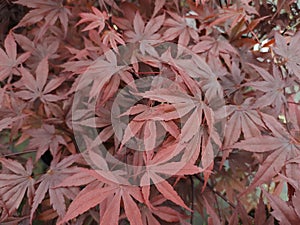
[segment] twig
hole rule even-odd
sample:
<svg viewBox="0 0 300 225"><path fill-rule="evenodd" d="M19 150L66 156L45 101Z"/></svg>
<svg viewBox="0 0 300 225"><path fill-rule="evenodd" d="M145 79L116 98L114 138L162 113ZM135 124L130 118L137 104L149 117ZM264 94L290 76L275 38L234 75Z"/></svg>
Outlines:
<svg viewBox="0 0 300 225"><path fill-rule="evenodd" d="M191 211L192 209L191 213L190 224L193 225L194 211L194 182L192 177L190 177L192 189L191 198Z"/></svg>
<svg viewBox="0 0 300 225"><path fill-rule="evenodd" d="M234 209L236 209L235 203L234 205L230 200L228 200L223 194L222 195L219 191L215 190L214 189L211 185L207 183L206 185L213 193L217 195L221 198L229 205ZM197 174L195 175L194 176L203 183L205 182L203 178L202 178Z"/></svg>
<svg viewBox="0 0 300 225"><path fill-rule="evenodd" d="M38 150L27 150L29 151L19 152L13 153L3 154L2 157L8 157L20 155L29 153L33 153L37 151Z"/></svg>

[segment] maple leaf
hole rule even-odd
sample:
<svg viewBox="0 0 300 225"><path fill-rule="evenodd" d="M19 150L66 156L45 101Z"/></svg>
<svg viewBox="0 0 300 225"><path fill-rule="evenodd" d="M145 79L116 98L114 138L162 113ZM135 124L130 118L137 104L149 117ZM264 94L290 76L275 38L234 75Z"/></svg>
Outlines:
<svg viewBox="0 0 300 225"><path fill-rule="evenodd" d="M30 113L24 113L24 110L28 107L27 103L22 100L18 98L13 94L12 95L6 92L5 95L5 100L1 102L0 113L0 118L5 118L0 121L1 124L0 129L10 128L11 135L13 136L17 134L19 129L22 127L24 122Z"/></svg>
<svg viewBox="0 0 300 225"><path fill-rule="evenodd" d="M219 119L219 115L222 118L229 117L225 125L224 138L224 146L225 148L232 145L239 139L242 132L245 138L246 139L260 136L260 127L266 127L260 117L260 115L255 109L252 104L253 98L247 98L242 104L238 105L227 105L223 107L216 112L216 115Z"/></svg>
<svg viewBox="0 0 300 225"><path fill-rule="evenodd" d="M0 194L1 198L5 205L9 210L9 215L16 211L19 207L26 193L29 204L32 204L34 189L35 180L32 177L32 172L33 166L31 158L28 160L25 168L17 161L12 160L4 158L0 158L0 163L1 161L2 166L8 169L14 173L0 173Z"/></svg>
<svg viewBox="0 0 300 225"><path fill-rule="evenodd" d="M274 52L283 58L283 62L284 62L289 72L289 73L293 74L298 77L299 80L300 78L300 59L299 61L300 56L299 53L300 49L299 45L300 37L300 32L297 32L291 39L289 44L287 44L285 38L281 35L277 33L275 33L275 42L276 46L274 47L273 48Z"/></svg>
<svg viewBox="0 0 300 225"><path fill-rule="evenodd" d="M223 90L218 80L218 76L214 73L208 64L201 57L185 48L180 47L179 45L178 50L179 53L176 58L173 58L169 50L166 51L161 55L160 60L167 63L176 69L190 90L194 95L199 94L202 90L205 94L205 97L209 103L213 102L217 99L223 99Z"/></svg>
<svg viewBox="0 0 300 225"><path fill-rule="evenodd" d="M98 33L99 33L103 30L105 26L105 22L108 18L108 16L106 12L102 12L97 9L97 8L92 6L92 9L93 13L81 13L79 14L82 19L75 25L77 26L83 23L89 22L91 23L82 30L82 31L86 31L91 30L97 27L99 27L98 29Z"/></svg>
<svg viewBox="0 0 300 225"><path fill-rule="evenodd" d="M245 73L243 73L237 64L236 60L235 62L234 60L231 67L231 74L220 77L221 81L221 84L226 94L226 95L231 96L229 95L234 94L234 97L241 95L241 85L245 78Z"/></svg>
<svg viewBox="0 0 300 225"><path fill-rule="evenodd" d="M57 77L53 79L47 83L49 68L48 63L48 59L44 58L38 65L35 72L36 76L35 78L28 70L24 68L20 68L20 73L21 71L22 76L21 80L13 85L20 87L24 89L16 93L17 96L25 100L35 101L36 99L40 99L44 103L51 102L55 102L62 99L63 97L56 95L50 93L53 91L63 83L65 77Z"/></svg>
<svg viewBox="0 0 300 225"><path fill-rule="evenodd" d="M272 132L274 136L269 136L265 135L256 137L248 138L247 139L237 143L232 146L233 148L237 148L252 152L263 153L268 153L268 155L259 168L251 184L248 189L249 190L262 184L270 181L273 177L279 173L283 166L287 167L291 166L287 162L292 159L298 157L300 154L300 144L298 140L294 138L291 134L287 132L277 120L273 117L263 113L263 120L266 125Z"/></svg>
<svg viewBox="0 0 300 225"><path fill-rule="evenodd" d="M180 143L188 143L185 157L188 157L193 164L201 154L201 159L202 167L206 169L205 176L205 181L207 181L211 170L213 168L214 152L212 144L212 140L219 146L221 146L219 134L216 131L214 127L215 119L214 112L202 99L201 91L199 87L200 86L193 78L198 78L202 75L206 78L213 81L212 83L205 79L203 84L209 101L219 95L222 95L218 87L212 85L216 80L209 66L199 57L191 58L195 60L177 59L173 59L168 51L160 57L164 59L178 70L185 83L194 95L192 96L180 91L169 89L160 89L153 91L149 91L144 94L144 97L160 102L167 102L174 106L176 110L172 112L173 119L178 118L178 114L184 124L181 130L181 134L179 137ZM202 153L200 153L202 148Z"/></svg>
<svg viewBox="0 0 300 225"><path fill-rule="evenodd" d="M145 171L142 176L140 186L142 186L142 190L143 196L147 205L150 205L149 199L150 197L150 184L154 184L157 189L162 195L163 197L188 210L190 210L172 186L166 179L171 176L191 175L203 172L203 169L194 165L193 158L186 156L184 152L185 146L176 141L168 144L163 147L150 159L147 157L145 157ZM174 156L180 158L180 160L176 161L173 160Z"/></svg>
<svg viewBox="0 0 300 225"><path fill-rule="evenodd" d="M128 42L133 43L145 40L157 40L159 39L161 35L157 32L160 28L162 25L164 21L164 15L159 16L151 19L148 22L145 27L145 23L142 18L139 12L137 11L134 18L133 25L134 31L126 31L125 34L126 37Z"/></svg>
<svg viewBox="0 0 300 225"><path fill-rule="evenodd" d="M7 77L11 77L13 73L14 74L20 74L20 73L17 69L18 65L19 65L28 59L31 53L29 52L24 53L18 57L17 56L17 46L14 38L12 34L13 33L9 33L6 38L4 42L5 52L0 47L0 81L4 81Z"/></svg>
<svg viewBox="0 0 300 225"><path fill-rule="evenodd" d="M114 52L118 52L117 43L122 44L120 45L125 45L125 43L123 39L121 34L117 32L113 29L111 29L109 30L104 32L103 36L102 37L103 43L108 46L109 46L110 43L110 46L116 51Z"/></svg>
<svg viewBox="0 0 300 225"><path fill-rule="evenodd" d="M211 37L205 36L200 38L200 42L193 46L192 51L196 53L201 53L209 51L212 55L217 56L222 54L231 54L238 55L238 53L234 47L225 39L224 39L221 37L218 39L217 40Z"/></svg>
<svg viewBox="0 0 300 225"><path fill-rule="evenodd" d="M162 112L168 112L172 110L169 105L160 105L155 107L151 107L146 105L137 105L132 107L126 112L121 115L135 115L135 117L131 120L126 128L125 128L123 137L121 142L120 149L122 148L125 143L129 141L133 137L137 136L143 139L143 143L139 143L140 140L138 139L131 140L130 144L134 146L140 146L141 148L145 148L146 153L148 157L151 157L154 149L158 147L160 140L166 136L166 132L168 132L175 138L177 138L179 134L178 126L171 120L164 121L166 117L167 119L167 115L162 115Z"/></svg>
<svg viewBox="0 0 300 225"><path fill-rule="evenodd" d="M146 25L141 16L139 12L140 11L137 11L134 18L133 22L133 26L134 30L129 30L124 33L127 42L132 43L138 43L140 44L139 48L143 55L146 51L150 53L150 54L156 52L152 46L153 45L158 43L161 42L160 37L161 39L161 35L157 32L161 27L163 25L164 19L165 18L164 14L156 17L149 20Z"/></svg>
<svg viewBox="0 0 300 225"><path fill-rule="evenodd" d="M21 47L24 51L28 52L32 52L31 53L30 59L29 57L26 64L27 65L32 69L36 68L39 62L43 60L46 56L49 60L53 60L58 58L60 56L56 53L58 52L59 44L60 40L56 37L50 35L37 42L37 43L32 41L27 37L23 35L14 33L14 37L16 41Z"/></svg>
<svg viewBox="0 0 300 225"><path fill-rule="evenodd" d="M163 39L167 41L173 40L178 37L178 44L183 45L181 46L186 46L189 44L190 38L191 36L193 40L198 41L199 37L199 35L195 27L191 27L188 23L186 19L181 17L175 13L171 12L167 12L171 17L172 18L167 18L164 23L164 26L169 27L164 33Z"/></svg>
<svg viewBox="0 0 300 225"><path fill-rule="evenodd" d="M225 38L219 37L217 40L211 37L203 36L205 37L200 37L200 42L199 42L195 45L192 47L192 51L196 53L206 53L208 57L206 57L208 62L213 62L213 60L219 60L223 59L230 69L231 67L231 59L233 56L237 56L239 55L237 51Z"/></svg>
<svg viewBox="0 0 300 225"><path fill-rule="evenodd" d="M58 224L61 224L70 220L83 213L93 207L100 204L101 212L100 224L102 225L106 224L117 225L119 220L121 198L123 201L125 213L130 223L134 225L138 225L142 224L142 219L139 207L138 206L134 199L141 203L143 202L141 191L139 187L132 186L122 185L108 181L105 177L109 174L104 171L94 170L89 170L85 169L85 176L91 176L97 179L97 182L93 182L87 185L76 197L70 205L66 214L63 218ZM70 183L72 178L69 179Z"/></svg>
<svg viewBox="0 0 300 225"><path fill-rule="evenodd" d="M168 200L161 195L158 195L154 197L149 201L150 205L142 207L141 210L143 225L160 225L160 223L155 216L156 216L165 221L170 222L178 222L180 217L182 216L179 212L172 208L167 206L165 206L162 204Z"/></svg>
<svg viewBox="0 0 300 225"><path fill-rule="evenodd" d="M50 202L53 206L53 207L57 212L60 217L64 216L66 210L65 199L64 195L70 199L74 199L78 195L79 189L75 187L63 188L65 187L57 187L62 181L71 176L79 171L77 166L70 167L77 159L78 161L79 155L72 155L65 158L59 162L57 162L57 156L52 161L50 167L47 172L40 177L37 181L39 185L35 192L31 211L30 216L30 221L32 222L34 214L38 206L44 198L47 192L49 192Z"/></svg>
<svg viewBox="0 0 300 225"><path fill-rule="evenodd" d="M30 135L32 137L29 144L28 148L31 149L37 149L36 157L36 161L49 149L52 155L52 156L56 156L58 152L60 143L61 144L67 146L67 144L62 136L56 133L55 127L52 125L43 124L41 128L29 130L25 132Z"/></svg>
<svg viewBox="0 0 300 225"><path fill-rule="evenodd" d="M114 75L118 75L121 79L125 79L128 77L128 73L125 73L129 66L122 64L124 65L119 65L118 59L117 58L114 52L110 50L110 51L105 52L104 57L105 55L105 59L101 58L99 58L92 63L83 74L84 75L82 79L79 84L78 89L80 90L88 86L93 80L93 84L90 90L89 97L91 99L97 95L98 95L101 90L102 90L104 86ZM115 90L117 89L117 85L114 85ZM125 82L127 81L126 79Z"/></svg>
<svg viewBox="0 0 300 225"><path fill-rule="evenodd" d="M177 92L176 90L166 89L158 89L154 91L147 91L143 96L150 99L161 102L167 102L174 106L175 110L170 112L169 117L173 119L189 115L185 121L182 127L181 132L179 139L181 143L190 143L189 147L193 149L196 148L197 150L193 151L193 156L191 157L193 161L197 158L197 156L200 152L200 145L202 138L206 136L203 134L207 132L200 126L205 122L207 125L208 140L205 138L203 139L202 162L204 168L210 167L213 162L213 149L211 148L210 139L214 140L218 145L222 145L220 143L219 136L216 132L214 125L215 121L214 117L214 113L212 109L202 101L202 96L197 95L193 97L184 93Z"/></svg>
<svg viewBox="0 0 300 225"><path fill-rule="evenodd" d="M38 34L36 36L37 40L41 38L46 32L49 27L55 24L55 22L59 19L63 27L66 36L68 29L68 23L69 19L68 17L71 13L63 4L63 0L56 0L52 1L46 0L34 0L30 1L24 0L18 0L14 3L20 4L29 8L33 8L24 16L17 26L17 27L35 24L43 19L45 23L40 29Z"/></svg>
<svg viewBox="0 0 300 225"><path fill-rule="evenodd" d="M277 115L279 114L282 108L283 104L285 104L286 106L287 101L285 95L284 90L288 85L288 81L283 80L277 67L273 66L273 76L269 73L263 69L257 66L253 65L251 65L261 76L264 80L265 81L252 81L245 84L250 86L263 92L264 92L264 95L257 99L253 107L257 108L258 107L264 107L270 105L273 107L276 114Z"/></svg>
<svg viewBox="0 0 300 225"><path fill-rule="evenodd" d="M262 196L261 196L255 212L254 224L258 225L262 225L267 224L265 225L270 225L274 224L274 219L273 217L269 217L267 220L265 209L265 205Z"/></svg>
<svg viewBox="0 0 300 225"><path fill-rule="evenodd" d="M295 208L289 205L280 198L277 196L273 195L262 189L264 194L268 199L273 210L271 213L275 218L279 220L282 224L291 225L300 223L299 206L299 191L295 193L295 194L292 199L292 202Z"/></svg>
<svg viewBox="0 0 300 225"><path fill-rule="evenodd" d="M108 140L111 136L113 136L115 132L113 126L112 127L111 115L111 111L108 109L101 106L98 106L96 112L96 118L94 115L94 111L89 109L85 111L83 115L80 114L82 113L75 113L79 116L75 116L73 113L72 119L72 123L73 129L77 131L75 132L80 132L80 135L87 139L90 139L90 132L84 132L87 131L83 128L85 127L91 128L93 129L98 128L96 129L101 129L97 135L98 136L95 136L93 141L87 141L91 144L88 144L88 148L91 148L101 144Z"/></svg>

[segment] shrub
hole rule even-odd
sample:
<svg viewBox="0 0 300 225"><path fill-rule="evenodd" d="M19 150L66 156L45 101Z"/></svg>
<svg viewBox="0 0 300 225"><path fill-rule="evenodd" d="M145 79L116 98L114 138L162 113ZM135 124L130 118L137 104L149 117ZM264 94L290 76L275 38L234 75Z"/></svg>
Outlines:
<svg viewBox="0 0 300 225"><path fill-rule="evenodd" d="M72 0L8 0L1 3L1 23L0 76L0 129L1 133L0 208L0 224L130 224L134 225L171 224L300 224L300 167L300 123L299 100L300 62L299 2L289 1L198 1L158 0L154 1Z"/></svg>

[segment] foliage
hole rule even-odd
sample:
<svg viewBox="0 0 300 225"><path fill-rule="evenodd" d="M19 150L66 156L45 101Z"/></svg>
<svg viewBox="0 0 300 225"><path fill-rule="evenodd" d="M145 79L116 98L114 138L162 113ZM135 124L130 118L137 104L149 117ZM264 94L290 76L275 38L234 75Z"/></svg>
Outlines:
<svg viewBox="0 0 300 225"><path fill-rule="evenodd" d="M199 0L114 1L110 0L12 0L0 4L0 11L12 13L5 20L5 29L1 24L0 73L0 224L110 224L154 225L165 224L300 224L300 125L299 91L300 87L299 2L292 1L240 0L227 1ZM23 18L15 16L17 9L21 9Z"/></svg>

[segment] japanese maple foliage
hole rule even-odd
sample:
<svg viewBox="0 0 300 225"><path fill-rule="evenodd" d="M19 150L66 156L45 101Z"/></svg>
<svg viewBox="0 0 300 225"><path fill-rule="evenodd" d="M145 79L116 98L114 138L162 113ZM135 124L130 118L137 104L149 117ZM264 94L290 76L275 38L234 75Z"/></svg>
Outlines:
<svg viewBox="0 0 300 225"><path fill-rule="evenodd" d="M300 60L299 1L236 0L232 1L202 0L121 0L7 0L0 4L0 12L10 13L5 22L5 30L1 24L0 66L0 224L89 224L114 225L121 224L144 225L177 224L277 224L300 224ZM14 15L19 8L24 15Z"/></svg>

